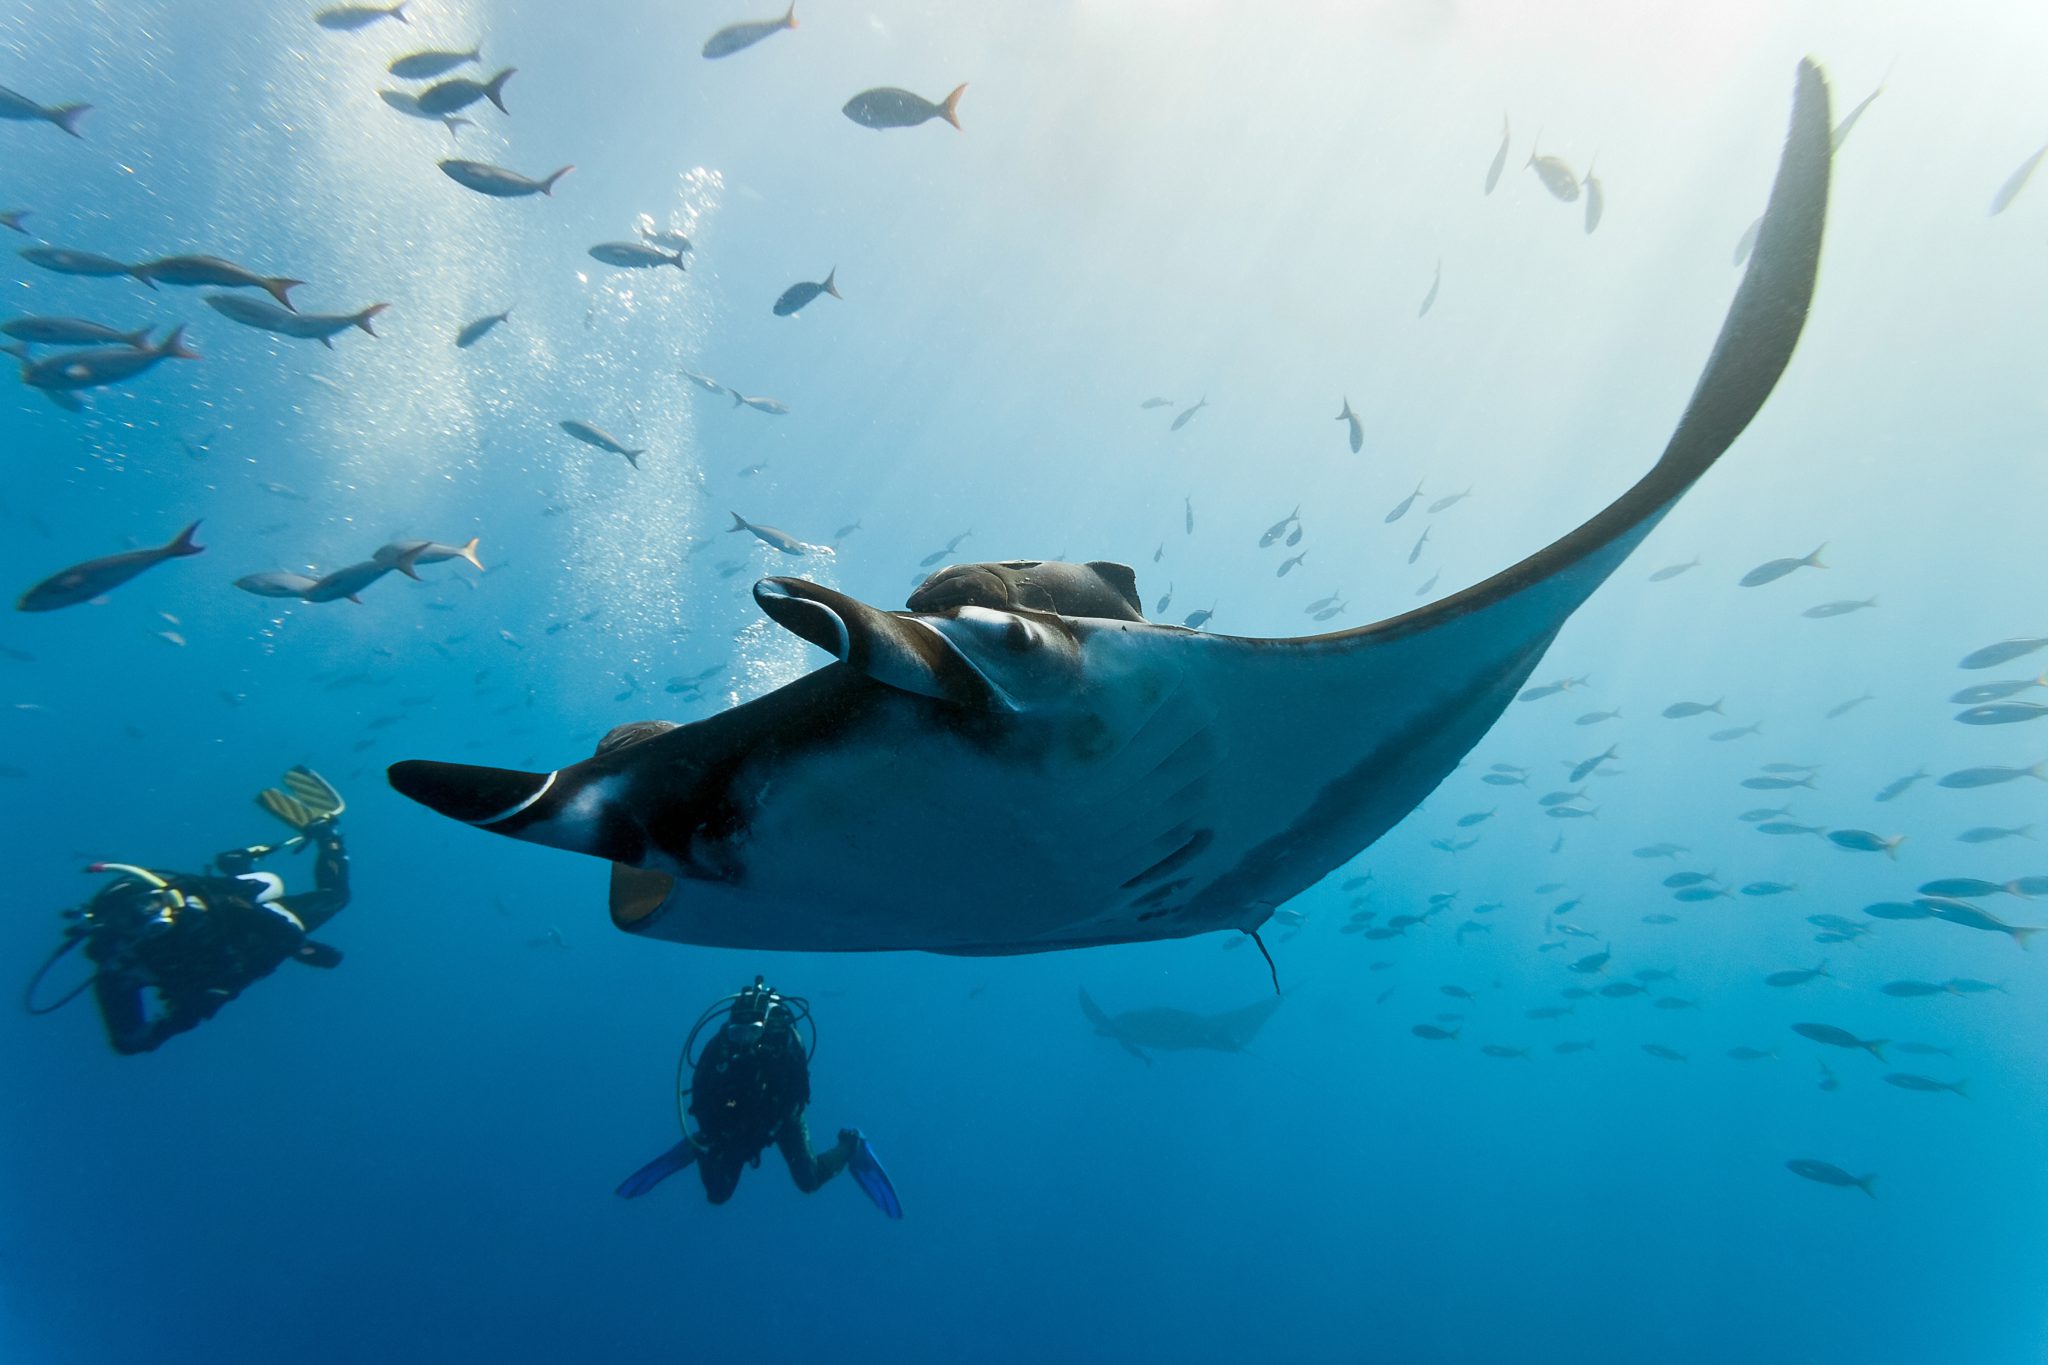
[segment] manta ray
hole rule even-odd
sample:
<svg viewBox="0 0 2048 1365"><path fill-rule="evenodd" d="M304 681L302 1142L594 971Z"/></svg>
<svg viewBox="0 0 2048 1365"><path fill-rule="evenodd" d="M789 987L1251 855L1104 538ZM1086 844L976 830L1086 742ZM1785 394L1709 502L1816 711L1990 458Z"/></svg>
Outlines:
<svg viewBox="0 0 2048 1365"><path fill-rule="evenodd" d="M1244 1052L1283 1001L1279 995L1240 1009L1216 1014L1201 1014L1170 1007L1155 1007L1107 1015L1082 987L1078 993L1080 1008L1099 1036L1111 1038L1136 1058L1150 1065L1153 1059L1144 1049L1159 1051L1205 1050L1229 1052Z"/></svg>
<svg viewBox="0 0 2048 1365"><path fill-rule="evenodd" d="M1017 561L942 569L898 613L798 578L765 578L753 595L769 617L836 660L766 695L694 724L645 723L616 730L593 757L546 774L414 760L388 770L399 793L484 831L610 860L612 921L625 932L687 944L762 950L915 950L964 955L1014 954L1258 929L1278 907L1372 845L1430 794L1490 730L1566 622L1748 426L1787 366L1812 301L1830 178L1829 98L1821 72L1809 61L1799 68L1790 130L1752 257L1692 397L1654 468L1605 510L1519 564L1428 606L1363 627L1301 638L1234 638L1145 621L1130 568Z"/></svg>

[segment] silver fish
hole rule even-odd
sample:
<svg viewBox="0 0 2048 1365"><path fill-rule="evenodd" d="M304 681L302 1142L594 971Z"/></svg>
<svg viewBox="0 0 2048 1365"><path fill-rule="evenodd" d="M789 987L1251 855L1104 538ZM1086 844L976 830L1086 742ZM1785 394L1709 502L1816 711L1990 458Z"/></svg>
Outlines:
<svg viewBox="0 0 2048 1365"><path fill-rule="evenodd" d="M909 91L891 87L874 88L860 93L848 101L842 112L851 120L865 127L878 130L915 127L936 118L943 119L958 130L957 106L967 84L962 82L941 102L933 103Z"/></svg>
<svg viewBox="0 0 2048 1365"><path fill-rule="evenodd" d="M1281 540L1299 521L1300 506L1298 505L1291 513L1267 529L1259 538L1259 548L1266 548ZM1317 610L1335 600L1334 595L1317 606L1312 606L1310 610Z"/></svg>
<svg viewBox="0 0 2048 1365"><path fill-rule="evenodd" d="M99 278L132 275L134 266L97 254L65 248L36 246L19 249L18 256L41 268L57 273Z"/></svg>
<svg viewBox="0 0 2048 1365"><path fill-rule="evenodd" d="M360 593L397 567L369 560L344 567L319 579L302 594L303 600L314 603L325 603L344 599L360 603Z"/></svg>
<svg viewBox="0 0 2048 1365"><path fill-rule="evenodd" d="M286 599L303 597L306 592L316 586L318 580L304 575L286 571L274 571L247 575L234 581L234 587L261 597Z"/></svg>
<svg viewBox="0 0 2048 1365"><path fill-rule="evenodd" d="M193 539L199 522L195 520L164 546L101 557L70 566L32 586L17 599L17 609L26 612L41 612L73 606L95 599L167 560L199 554L204 550Z"/></svg>
<svg viewBox="0 0 2048 1365"><path fill-rule="evenodd" d="M727 533L748 532L785 555L800 556L815 554L830 555L834 553L830 547L806 543L787 533L771 526L751 523L736 513L732 513L735 524L727 529Z"/></svg>
<svg viewBox="0 0 2048 1365"><path fill-rule="evenodd" d="M113 383L140 375L165 358L198 359L199 355L183 345L184 327L179 326L159 344L132 348L106 348L62 353L33 362L23 362L22 381L39 389L60 394Z"/></svg>
<svg viewBox="0 0 2048 1365"><path fill-rule="evenodd" d="M1812 1159L1794 1159L1785 1163L1788 1170L1805 1179L1818 1183L1847 1188L1857 1188L1875 1199L1872 1183L1877 1178L1875 1174L1856 1177L1830 1163ZM1833 1088L1824 1083L1824 1088Z"/></svg>
<svg viewBox="0 0 2048 1365"><path fill-rule="evenodd" d="M836 266L822 282L801 282L791 285L780 295L771 308L773 315L783 317L794 316L806 305L822 295L828 295L836 299L844 298L836 288Z"/></svg>
<svg viewBox="0 0 2048 1365"><path fill-rule="evenodd" d="M1946 1082L1922 1075L1907 1073L1890 1073L1883 1079L1897 1088L1923 1092L1948 1092L1967 1099L1966 1080Z"/></svg>
<svg viewBox="0 0 2048 1365"><path fill-rule="evenodd" d="M602 263L622 268L647 268L669 266L682 270L687 270L680 252L671 253L641 242L604 242L589 248L588 255Z"/></svg>
<svg viewBox="0 0 2048 1365"><path fill-rule="evenodd" d="M1348 396L1344 396L1342 409L1334 420L1348 422L1348 440L1351 452L1357 455L1362 449L1363 437L1362 422L1349 405Z"/></svg>
<svg viewBox="0 0 2048 1365"><path fill-rule="evenodd" d="M2001 186L1991 201L1989 215L1996 216L2004 211L2016 199L2044 158L2048 158L2048 145L2044 145L2023 161Z"/></svg>
<svg viewBox="0 0 2048 1365"><path fill-rule="evenodd" d="M1693 560L1664 567L1649 575L1649 582L1663 582L1674 578L1700 565L1701 561L1697 555Z"/></svg>
<svg viewBox="0 0 2048 1365"><path fill-rule="evenodd" d="M1906 792L1917 782L1931 776L1924 768L1915 773L1895 779L1878 792L1874 798L1876 802L1890 802Z"/></svg>
<svg viewBox="0 0 2048 1365"><path fill-rule="evenodd" d="M1802 567L1827 568L1818 557L1826 547L1825 543L1803 558L1782 558L1766 562L1747 573L1739 582L1739 586L1748 587L1760 586L1777 580Z"/></svg>
<svg viewBox="0 0 2048 1365"><path fill-rule="evenodd" d="M685 368L681 370L682 375L700 388L715 394L721 394L725 392L724 386L719 382L707 376L696 373Z"/></svg>
<svg viewBox="0 0 2048 1365"><path fill-rule="evenodd" d="M1177 431L1183 428L1194 415L1207 405L1207 400L1205 395L1198 403L1180 412L1173 420L1170 425L1170 431Z"/></svg>
<svg viewBox="0 0 2048 1365"><path fill-rule="evenodd" d="M1589 236L1597 229L1604 215L1604 186L1590 168L1581 183L1585 199L1584 233Z"/></svg>
<svg viewBox="0 0 2048 1365"><path fill-rule="evenodd" d="M509 321L511 309L502 312L478 318L464 325L457 333L455 343L459 349L466 349L474 345L501 323Z"/></svg>
<svg viewBox="0 0 2048 1365"><path fill-rule="evenodd" d="M790 410L786 404L774 398L742 395L738 390L728 390L734 400L735 407L744 406L772 415L787 415Z"/></svg>
<svg viewBox="0 0 2048 1365"><path fill-rule="evenodd" d="M285 309L293 309L288 291L303 282L289 277L264 277L240 265L210 255L185 255L164 258L135 265L128 272L153 287L158 284L188 287L259 288L267 292Z"/></svg>
<svg viewBox="0 0 2048 1365"><path fill-rule="evenodd" d="M2048 715L2048 704L2023 701L2003 701L1969 708L1958 713L1955 718L1959 722L1980 726L2024 722Z"/></svg>
<svg viewBox="0 0 2048 1365"><path fill-rule="evenodd" d="M1432 515L1445 511L1470 497L1474 490L1469 487L1465 490L1441 497L1433 501L1425 510Z"/></svg>
<svg viewBox="0 0 2048 1365"><path fill-rule="evenodd" d="M1958 667L1973 670L1997 666L2023 657L2048 645L2048 636L2040 637L2022 637L2010 639L1972 651L1958 663Z"/></svg>
<svg viewBox="0 0 2048 1365"><path fill-rule="evenodd" d="M553 187L560 178L576 168L572 165L566 165L541 180L534 180L513 171L487 163L451 158L438 163L441 170L451 179L468 189L487 196L505 198L530 196L535 194L552 195Z"/></svg>
<svg viewBox="0 0 2048 1365"><path fill-rule="evenodd" d="M350 4L338 5L317 12L313 17L316 25L333 31L355 31L383 19L394 19L402 23L409 22L404 13L410 0L401 0L401 2L385 7Z"/></svg>
<svg viewBox="0 0 2048 1365"><path fill-rule="evenodd" d="M376 337L371 321L390 305L377 302L353 314L337 315L291 312L266 302L228 294L208 294L203 301L228 318L249 327L301 339L317 340L331 350L333 335L354 327Z"/></svg>
<svg viewBox="0 0 2048 1365"><path fill-rule="evenodd" d="M1808 609L1801 614L1805 617L1815 619L1825 619L1848 614L1877 606L1877 599L1873 597L1865 600L1840 600L1819 605Z"/></svg>
<svg viewBox="0 0 2048 1365"><path fill-rule="evenodd" d="M77 125L80 118L93 107L89 104L77 103L48 107L5 87L0 87L0 119L19 121L42 121L51 123L74 137L80 136Z"/></svg>
<svg viewBox="0 0 2048 1365"><path fill-rule="evenodd" d="M441 122L447 129L452 138L459 139L459 128L473 125L473 120L453 115L437 115L429 112L421 107L418 95L408 91L378 90L379 97L387 106L405 115L424 120Z"/></svg>
<svg viewBox="0 0 2048 1365"><path fill-rule="evenodd" d="M739 52L781 31L798 27L792 2L786 14L778 19L736 22L720 29L707 39L702 49L702 57L709 59L717 59Z"/></svg>
<svg viewBox="0 0 2048 1365"><path fill-rule="evenodd" d="M480 537L471 537L465 544L458 546L423 540L397 540L379 548L373 556L374 561L398 568L412 576L411 569L413 565L438 563L460 558L480 571L484 570L477 553Z"/></svg>
<svg viewBox="0 0 2048 1365"><path fill-rule="evenodd" d="M1540 155L1533 150L1526 167L1535 171L1541 183L1557 200L1567 203L1576 202L1580 196L1579 178L1560 157Z"/></svg>
<svg viewBox="0 0 2048 1365"><path fill-rule="evenodd" d="M1500 145L1489 167L1484 184L1484 193L1489 196L1495 189L1506 164L1510 143L1510 126L1508 117L1504 114L1502 137Z"/></svg>
<svg viewBox="0 0 2048 1365"><path fill-rule="evenodd" d="M138 349L146 344L151 328L144 328L131 332L123 332L103 324L75 318L30 316L11 319L0 325L0 333L27 344L85 346L122 345Z"/></svg>
<svg viewBox="0 0 2048 1365"><path fill-rule="evenodd" d="M1441 282L1441 259L1436 264L1431 285L1420 303L1417 314L1418 319L1427 315L1433 306L1439 294Z"/></svg>
<svg viewBox="0 0 2048 1365"><path fill-rule="evenodd" d="M1826 1024L1801 1022L1791 1025L1793 1031L1813 1041L1841 1048L1866 1050L1879 1059L1883 1059L1883 1049L1889 1039L1863 1039L1838 1027Z"/></svg>
<svg viewBox="0 0 2048 1365"><path fill-rule="evenodd" d="M480 62L480 46L465 52L442 50L426 50L395 58L386 69L394 77L409 80L425 80L440 76L463 65Z"/></svg>
<svg viewBox="0 0 2048 1365"><path fill-rule="evenodd" d="M1391 524L1398 521L1407 514L1410 509L1419 498L1423 490L1423 484L1419 483L1415 490L1392 509L1383 519L1384 524Z"/></svg>
<svg viewBox="0 0 2048 1365"><path fill-rule="evenodd" d="M1945 775L1938 780L1937 785L1951 789L1970 789L2002 784L2027 777L2048 781L2048 759L2027 767L2019 767L1992 765L1962 769Z"/></svg>
<svg viewBox="0 0 2048 1365"><path fill-rule="evenodd" d="M635 469L639 469L639 457L646 453L646 448L635 449L626 447L609 433L591 424L575 419L564 419L558 424L562 430L577 440L604 451L623 456Z"/></svg>
<svg viewBox="0 0 2048 1365"><path fill-rule="evenodd" d="M2007 680L1995 683L1976 685L1959 690L1949 698L1950 703L1958 705L1975 705L2004 700L2034 688L2048 687L2048 673L2029 679Z"/></svg>
<svg viewBox="0 0 2048 1365"><path fill-rule="evenodd" d="M443 81L422 92L418 97L417 104L422 113L435 118L444 118L486 99L503 113L510 113L503 101L504 84L516 73L516 68L504 68L484 83L460 77Z"/></svg>
<svg viewBox="0 0 2048 1365"><path fill-rule="evenodd" d="M1429 539L1431 531L1427 526L1412 548L1407 558L1407 564L1412 565L1418 561Z"/></svg>
<svg viewBox="0 0 2048 1365"><path fill-rule="evenodd" d="M1668 719L1681 719L1709 713L1716 714L1724 714L1722 707L1724 699L1719 699L1711 704L1688 701L1674 703L1663 709L1662 716Z"/></svg>
<svg viewBox="0 0 2048 1365"><path fill-rule="evenodd" d="M2016 837L2032 838L2033 825L2028 824L2016 827L1977 826L1967 830L1956 836L1958 841L1968 843L1986 843Z"/></svg>
<svg viewBox="0 0 2048 1365"><path fill-rule="evenodd" d="M1827 963L1824 961L1813 969L1796 969L1773 972L1764 979L1766 985L1779 988L1794 987L1806 984L1814 980L1828 976Z"/></svg>

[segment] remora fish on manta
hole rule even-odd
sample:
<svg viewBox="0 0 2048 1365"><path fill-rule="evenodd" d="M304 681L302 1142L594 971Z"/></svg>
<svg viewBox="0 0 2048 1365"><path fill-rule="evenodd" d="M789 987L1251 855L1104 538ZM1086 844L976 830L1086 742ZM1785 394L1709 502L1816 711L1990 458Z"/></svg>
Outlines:
<svg viewBox="0 0 2048 1365"><path fill-rule="evenodd" d="M1353 630L1295 639L1235 639L1138 621L1067 615L1063 583L1045 587L1059 612L1010 605L996 592L935 611L885 612L801 579L764 579L754 597L773 619L839 660L762 697L690 725L643 724L614 733L594 757L548 774L414 760L388 770L395 790L441 813L491 832L611 860L613 923L632 933L707 946L813 951L911 949L966 955L1010 954L1259 928L1281 905L1369 847L1430 794L1491 729L1566 622L1747 427L1788 364L1811 302L1829 186L1829 96L1817 66L1801 63L1791 126L1756 251L1690 402L1656 466L1606 510L1518 565L1421 609Z"/></svg>

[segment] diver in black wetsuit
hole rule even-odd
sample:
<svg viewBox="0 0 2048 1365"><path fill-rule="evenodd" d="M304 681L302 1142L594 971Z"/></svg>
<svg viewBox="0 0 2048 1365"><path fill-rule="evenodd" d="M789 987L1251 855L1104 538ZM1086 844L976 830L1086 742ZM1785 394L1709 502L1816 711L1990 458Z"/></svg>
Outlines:
<svg viewBox="0 0 2048 1365"><path fill-rule="evenodd" d="M287 790L267 789L257 800L298 832L284 843L228 850L215 856L208 873L159 872L120 863L95 863L87 870L120 874L81 910L66 912L75 920L42 971L80 942L96 970L92 978L52 1005L37 1008L31 997L43 971L30 983L29 1011L46 1014L92 986L110 1045L122 1055L153 1051L170 1037L202 1024L241 991L288 959L323 968L339 965L341 952L310 937L349 902L348 861L336 822L345 805L337 792L310 770L295 767L283 780ZM286 897L278 874L253 870L257 862L282 848L315 848L314 889Z"/></svg>
<svg viewBox="0 0 2048 1365"><path fill-rule="evenodd" d="M692 1069L684 1139L623 1182L616 1191L623 1198L636 1198L675 1172L695 1163L710 1203L723 1204L732 1196L744 1167L756 1164L771 1143L780 1151L799 1190L810 1194L846 1167L867 1195L891 1218L901 1218L901 1204L873 1152L857 1129L842 1129L837 1144L820 1154L812 1151L804 1111L810 1099L809 1066L817 1035L806 1045L799 1030L810 1017L806 1000L778 995L758 975L753 985L714 1004L699 1020L685 1045L679 1070ZM726 1016L693 1061L690 1054L700 1033L722 1013Z"/></svg>

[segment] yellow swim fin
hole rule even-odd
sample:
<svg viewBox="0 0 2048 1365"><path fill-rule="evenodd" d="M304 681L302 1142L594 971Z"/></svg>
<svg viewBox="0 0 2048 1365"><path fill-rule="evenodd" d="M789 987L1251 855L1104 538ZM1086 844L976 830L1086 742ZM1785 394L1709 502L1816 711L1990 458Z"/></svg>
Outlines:
<svg viewBox="0 0 2048 1365"><path fill-rule="evenodd" d="M338 817L346 808L345 800L334 787L314 771L303 766L295 766L285 773L282 780L285 788L316 820Z"/></svg>

